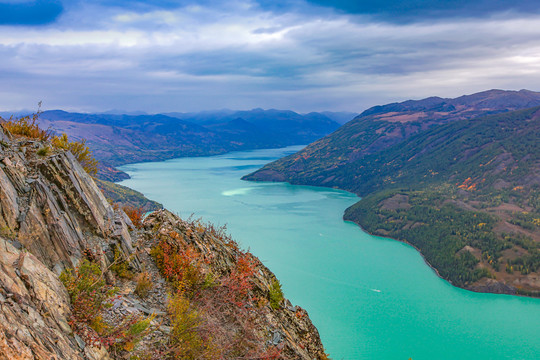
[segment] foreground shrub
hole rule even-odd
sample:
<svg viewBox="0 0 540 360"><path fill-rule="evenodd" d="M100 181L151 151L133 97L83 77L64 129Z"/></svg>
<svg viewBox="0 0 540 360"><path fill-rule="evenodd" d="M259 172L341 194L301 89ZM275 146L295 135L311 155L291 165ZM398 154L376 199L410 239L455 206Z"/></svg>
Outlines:
<svg viewBox="0 0 540 360"><path fill-rule="evenodd" d="M232 303L239 307L243 307L248 299L248 294L253 286L253 278L257 268L255 259L248 253L244 253L237 259L236 266L230 274L222 279L222 285L227 291L227 295L224 300L225 301Z"/></svg>
<svg viewBox="0 0 540 360"><path fill-rule="evenodd" d="M78 268L65 270L61 273L60 278L67 290L70 296L72 305L72 322L91 324L96 318L105 305L106 301L110 298L117 292L116 288L106 285L99 264L83 259Z"/></svg>
<svg viewBox="0 0 540 360"><path fill-rule="evenodd" d="M130 269L129 261L121 251L117 244L114 248L114 262L109 266L110 270L114 272L118 277L131 280L134 276L133 272Z"/></svg>
<svg viewBox="0 0 540 360"><path fill-rule="evenodd" d="M75 157L87 173L93 176L97 175L98 167L98 162L93 156L92 152L86 144L85 138L77 142L71 141L68 140L68 136L65 133L60 136L56 136L52 138L52 145L56 148L65 150L71 152Z"/></svg>
<svg viewBox="0 0 540 360"><path fill-rule="evenodd" d="M120 350L132 350L135 344L152 330L150 325L155 316L152 315L144 319L137 315L124 316L119 323L111 325L104 321L101 313L109 304L118 289L106 284L100 267L98 263L84 259L76 269L68 269L62 272L60 278L67 290L71 300L72 312L70 324L81 337L91 346L104 346L112 352L116 352Z"/></svg>
<svg viewBox="0 0 540 360"><path fill-rule="evenodd" d="M152 280L149 273L148 272L145 272L138 274L136 278L136 284L135 293L141 297L142 298L146 297L153 286Z"/></svg>
<svg viewBox="0 0 540 360"><path fill-rule="evenodd" d="M201 331L204 321L202 317L194 307L192 302L189 298L185 297L183 291L178 291L172 298L168 305L168 310L172 324L171 343L172 348L168 351L168 355L175 359L212 359L219 358L217 351L212 345L211 333L206 333Z"/></svg>
<svg viewBox="0 0 540 360"><path fill-rule="evenodd" d="M121 323L113 327L109 325L108 330L101 335L106 340L109 345L109 352L117 353L119 350L132 351L135 345L145 336L154 330L151 325L152 320L156 317L153 314L144 319L140 316L126 316Z"/></svg>
<svg viewBox="0 0 540 360"><path fill-rule="evenodd" d="M51 153L51 149L47 146L46 146L37 150L36 154L43 157L47 156Z"/></svg>
<svg viewBox="0 0 540 360"><path fill-rule="evenodd" d="M193 294L203 286L207 281L207 277L203 265L205 262L201 254L191 245L183 247L177 246L172 244L166 240L162 240L157 246L152 249L151 253L163 276L169 281L173 283L174 287L187 293Z"/></svg>
<svg viewBox="0 0 540 360"><path fill-rule="evenodd" d="M130 219L135 227L139 229L142 228L142 224L144 212L142 207L136 207L128 205L127 206L123 206L123 210Z"/></svg>
<svg viewBox="0 0 540 360"><path fill-rule="evenodd" d="M50 139L52 135L51 131L42 129L38 127L37 121L39 117L39 111L32 115L26 116L16 119L12 117L8 120L3 120L1 124L3 128L13 135L20 136L41 141L46 141Z"/></svg>
<svg viewBox="0 0 540 360"><path fill-rule="evenodd" d="M280 305L284 298L283 294L279 280L275 279L273 279L269 289L269 296L270 304L273 309L279 309Z"/></svg>
<svg viewBox="0 0 540 360"><path fill-rule="evenodd" d="M178 231L168 231L168 235L162 237L158 244L152 249L151 253L162 275L172 283L175 292L170 301L168 310L173 326L170 337L169 350L159 355L164 359L280 359L280 350L273 346L268 346L266 332L257 327L255 319L258 309L253 300L259 299L253 294L254 278L258 270L257 261L251 254L239 250L236 244L225 235L203 225L200 221L195 221L185 231L185 235L191 239L209 236L214 236L235 249L236 257L229 271L218 270L214 273L211 267L212 261L204 256L195 245L186 243L183 236ZM159 234L159 227L153 230Z"/></svg>

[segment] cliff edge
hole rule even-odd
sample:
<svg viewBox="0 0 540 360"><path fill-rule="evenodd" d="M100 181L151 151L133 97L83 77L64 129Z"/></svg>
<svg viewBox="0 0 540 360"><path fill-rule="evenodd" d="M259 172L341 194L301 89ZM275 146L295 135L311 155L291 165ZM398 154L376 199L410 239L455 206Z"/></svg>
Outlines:
<svg viewBox="0 0 540 360"><path fill-rule="evenodd" d="M317 331L304 310L283 298L277 279L257 258L241 249L222 230L198 221L186 221L165 210L150 213L143 222L134 224L124 212L109 202L70 152L55 148L49 142L11 134L0 126L0 359L99 359L262 358L327 359Z"/></svg>

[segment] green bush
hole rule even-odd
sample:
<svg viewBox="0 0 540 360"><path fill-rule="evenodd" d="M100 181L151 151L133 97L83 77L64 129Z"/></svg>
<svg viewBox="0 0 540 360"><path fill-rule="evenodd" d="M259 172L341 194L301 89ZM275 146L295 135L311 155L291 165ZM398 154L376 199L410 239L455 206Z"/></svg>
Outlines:
<svg viewBox="0 0 540 360"><path fill-rule="evenodd" d="M124 316L119 323L112 325L106 322L102 316L102 311L110 304L109 300L117 293L118 288L106 285L101 268L98 263L84 259L76 269L67 269L61 273L60 278L66 288L71 299L72 313L70 324L74 329L90 346L104 346L114 353L120 350L131 351L137 342L151 331L151 323L155 316L154 314L144 319L139 316ZM95 332L88 332L85 326L89 327Z"/></svg>
<svg viewBox="0 0 540 360"><path fill-rule="evenodd" d="M280 308L280 304L284 298L283 294L279 280L275 279L274 279L271 284L269 290L269 296L270 304L273 309L278 309Z"/></svg>
<svg viewBox="0 0 540 360"><path fill-rule="evenodd" d="M36 154L43 157L48 156L50 154L51 150L48 146L46 146L37 150Z"/></svg>
<svg viewBox="0 0 540 360"><path fill-rule="evenodd" d="M84 259L76 270L70 269L65 270L60 274L60 279L66 288L70 296L72 304L73 321L81 323L92 324L106 304L107 300L117 292L116 288L106 285L100 266L97 263Z"/></svg>

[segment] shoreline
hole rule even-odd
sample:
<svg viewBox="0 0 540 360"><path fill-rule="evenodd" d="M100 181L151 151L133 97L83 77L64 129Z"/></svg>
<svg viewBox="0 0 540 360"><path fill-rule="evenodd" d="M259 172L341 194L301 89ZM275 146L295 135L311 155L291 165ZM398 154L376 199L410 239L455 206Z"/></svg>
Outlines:
<svg viewBox="0 0 540 360"><path fill-rule="evenodd" d="M445 281L453 287L472 292L489 294L502 295L515 296L529 298L540 298L540 294L536 296L518 293L519 289L513 287L517 293L498 292L488 291L481 291L470 288L461 287L454 284L449 280L443 277L435 267L431 264L429 262L424 255L421 250L414 245L405 240L398 239L387 236L380 235L374 234L366 230L359 224L351 220L345 219L343 215L343 221L351 223L357 226L362 231L371 236L388 239L398 242L406 244L410 246L416 250L422 258L424 262L428 267L432 269L435 274L441 279ZM500 282L494 279L498 284L506 286L512 286Z"/></svg>
<svg viewBox="0 0 540 360"><path fill-rule="evenodd" d="M388 236L374 234L366 230L359 224L352 220L345 219L345 209L342 216L343 221L351 223L355 225L363 232L371 236L384 238L403 243L408 245L415 249L420 255L425 263L436 275L436 276L445 281L453 287L472 292L489 294L515 296L538 299L540 298L540 293L537 295L530 295L519 293L519 289L493 279L498 284L502 286L508 286L514 289L515 293L505 292L483 291L477 290L477 289L461 287L454 284L448 279L444 278L439 272L426 258L419 248L405 240L396 239ZM300 186L309 186L345 191L358 197L360 202L362 198L358 194L341 188L316 185L311 185L295 183L292 183L288 181L271 181L246 179L242 178L243 181L262 182L277 182Z"/></svg>
<svg viewBox="0 0 540 360"><path fill-rule="evenodd" d="M419 253L426 265L428 265L435 273L438 277L444 280L453 286L459 288L466 290L470 290L468 289L462 288L453 284L450 280L448 280L441 276L437 269L432 265L431 265L420 250L419 248L405 240L402 240L389 237L375 234L373 234L364 229L361 225L351 220L346 219L342 217L345 222L351 223L356 225L362 231L371 236L388 239L406 244L412 247Z"/></svg>
<svg viewBox="0 0 540 360"><path fill-rule="evenodd" d="M165 156L159 159L149 159L137 161L132 162L132 161L123 163L118 165L110 165L113 169L121 173L125 174L127 178L111 180L106 180L114 183L118 183L122 181L130 179L131 177L130 175L120 168L124 166L143 163L158 162L162 162L191 157L195 158L208 157L218 156L225 155L237 152L249 151L260 150L268 150L285 149L291 147L306 147L306 144L293 144L282 147L280 146L276 147L262 148L238 149L235 149L223 152L218 152L214 154L197 154L178 156ZM102 163L104 162L108 164L108 160L99 160L98 158L98 162ZM102 179L98 177L101 181Z"/></svg>

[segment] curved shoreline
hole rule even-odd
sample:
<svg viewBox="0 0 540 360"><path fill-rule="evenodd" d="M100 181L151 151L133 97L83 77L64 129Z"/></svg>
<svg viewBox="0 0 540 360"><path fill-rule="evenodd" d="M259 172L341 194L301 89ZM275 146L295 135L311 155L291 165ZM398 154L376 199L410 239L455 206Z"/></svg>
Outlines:
<svg viewBox="0 0 540 360"><path fill-rule="evenodd" d="M469 291L462 291L433 276L413 250L390 239L373 237L342 220L343 211L361 199L351 192L306 186L294 187L284 184L250 184L238 179L248 171L241 166L230 172L223 165L242 165L243 161L213 160L192 159L162 167L159 176L164 182L155 182L151 177L156 175L154 166L140 166L140 174L132 185L142 191L167 184L174 186L169 189L147 193L168 198L177 185L193 194L190 198L165 205L187 214L211 206L205 218L216 217L218 223L227 222L230 233L260 255L272 269L278 270L288 295L296 303L302 303L314 317L329 351L338 358L398 358L396 348L407 349L407 356L431 358L435 352L441 359L446 356L443 347L460 345L456 351L466 355L474 353L476 358L486 360L505 354L511 355L521 351L507 336L495 348L487 336L482 336L476 344L462 335L472 331L476 334L491 334L493 322L497 324L496 337L503 337L505 329L512 329L537 352L534 331L523 329L536 329L529 324L539 310L537 299L514 298L479 294ZM222 190L252 187L261 189L260 197L231 198L221 195ZM361 338L374 345L389 341L399 346L390 346L386 349L357 345ZM411 331L424 341L414 345L401 334ZM251 158L258 152L247 152L235 160ZM246 242L241 238L248 234L255 234L253 243ZM205 197L211 184L217 186L213 196ZM296 230L289 236L284 235L290 226ZM168 177L186 180L169 183ZM276 203L286 203L288 207L275 207ZM200 168L206 169L203 183ZM297 207L304 201L309 208ZM489 313L502 314L493 319ZM269 234L263 234L263 227L269 229ZM456 320L456 326L444 326ZM528 322L515 321L518 316ZM265 212L265 206L270 206L271 212ZM297 212L291 210L300 208L305 211ZM381 294L371 289L381 289ZM201 165L194 170L193 164ZM259 213L248 211L255 208ZM435 325L439 332L432 331ZM535 311L533 318L529 310ZM217 166L221 171L213 171ZM372 356L359 356L365 353Z"/></svg>
<svg viewBox="0 0 540 360"><path fill-rule="evenodd" d="M505 292L483 291L477 289L471 288L467 288L455 285L448 279L442 276L439 272L426 258L420 249L406 240L397 239L392 237L382 235L374 234L370 232L365 229L359 224L352 220L345 219L344 215L342 219L346 222L354 224L362 231L371 236L388 239L406 244L410 246L416 250L422 258L425 264L430 267L437 276L441 279L445 281L454 287L468 291L479 293L502 295L516 296L520 297L531 298L540 298L540 294L536 295L528 295L520 293L518 289L510 285L505 284L498 281L494 279L497 284L501 284L502 286L511 288L516 292Z"/></svg>
<svg viewBox="0 0 540 360"><path fill-rule="evenodd" d="M489 287L482 287L480 284L477 289L476 287L467 288L455 285L448 279L442 276L439 272L426 258L420 249L406 240L404 240L393 238L383 235L374 234L366 230L358 223L352 220L345 219L345 208L342 218L345 222L352 223L359 227L362 231L371 236L381 237L404 243L414 248L420 255L426 264L433 270L438 277L447 282L454 287L473 292L480 293L517 296L531 298L540 298L540 291L535 294L528 294L520 293L519 289L511 285L505 284L493 278L495 288L499 284L498 288L493 291L489 291ZM290 181L267 180L255 179L247 179L247 175L241 178L245 181L262 182L280 182L300 186L310 186L345 191L358 197L360 202L362 198L356 193L340 188L321 185L313 185L290 182Z"/></svg>
<svg viewBox="0 0 540 360"><path fill-rule="evenodd" d="M402 240L384 236L370 233L370 232L365 229L359 224L351 220L345 219L343 215L342 219L346 222L354 224L361 229L361 231L365 232L365 233L375 237L384 238L399 242L404 243L414 248L420 255L426 264L427 265L435 272L438 277L446 281L453 286L456 287L466 290L470 290L468 289L462 288L453 284L451 281L442 277L436 268L432 265L429 262L425 257L419 248L405 240Z"/></svg>
<svg viewBox="0 0 540 360"><path fill-rule="evenodd" d="M346 219L345 216L346 209L345 209L342 217L343 221L352 223L359 227L361 231L372 236L390 239L399 242L404 243L412 247L420 254L426 265L430 267L439 278L447 282L454 287L468 291L480 293L517 296L531 298L540 298L540 292L533 294L528 294L520 293L519 289L511 285L506 284L494 279L494 283L492 284L495 288L491 292L489 287L480 285L477 287L473 287L467 288L456 285L446 278L442 276L439 272L426 258L420 249L406 240L397 239L383 235L374 234L366 230L358 223L352 220ZM267 181L258 179L246 179L245 175L242 179L243 181L262 182L276 182L285 183L298 186L310 186L338 190L346 192L357 196L361 202L361 199L359 195L344 189L337 188L318 185L313 185L296 183L292 183L288 181L277 181L271 180Z"/></svg>
<svg viewBox="0 0 540 360"><path fill-rule="evenodd" d="M374 234L366 230L358 223L352 220L345 219L345 209L342 217L343 221L352 223L359 227L361 231L372 236L385 238L404 243L414 248L420 255L427 266L441 279L447 282L454 287L473 292L482 293L504 295L508 295L532 298L540 298L540 292L534 295L519 293L519 289L493 279L496 284L501 284L497 291L489 291L489 288L485 287L483 289L475 288L469 288L458 286L453 283L448 279L442 276L439 272L426 258L420 249L406 240L397 239L383 235ZM282 183L286 183L290 185L301 186L309 186L344 191L359 198L358 202L362 199L359 195L344 189L326 186L295 183L287 181L270 180L250 179L246 179L249 174L242 176L241 181L259 182L264 183L264 182L273 183L277 182ZM161 161L165 161L174 160L174 158Z"/></svg>

